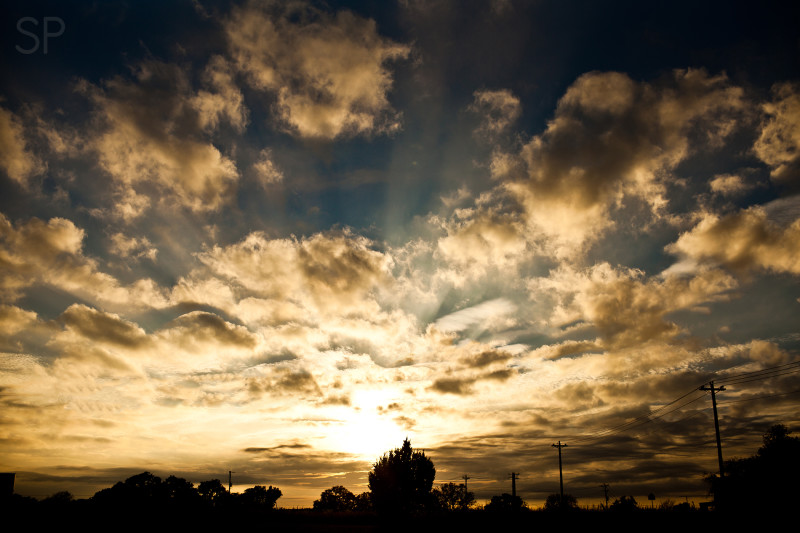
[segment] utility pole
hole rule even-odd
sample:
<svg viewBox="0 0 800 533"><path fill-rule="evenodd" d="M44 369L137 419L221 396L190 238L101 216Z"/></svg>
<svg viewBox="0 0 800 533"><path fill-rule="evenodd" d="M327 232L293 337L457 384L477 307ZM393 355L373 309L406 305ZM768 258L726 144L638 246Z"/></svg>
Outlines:
<svg viewBox="0 0 800 533"><path fill-rule="evenodd" d="M724 478L724 469L721 444L719 425L716 400L716 392L726 390L724 386L716 388L715 389L713 380L709 382L709 386L701 386L699 390L711 392L712 403L714 418L719 467L720 479Z"/></svg>
<svg viewBox="0 0 800 533"><path fill-rule="evenodd" d="M463 478L465 482L465 493L468 491L467 480L471 478L469 476L465 474L466 475L462 476L462 480Z"/></svg>
<svg viewBox="0 0 800 533"><path fill-rule="evenodd" d="M516 498L516 486L515 482L518 477L519 477L519 473L512 472L510 475L512 482L512 497Z"/></svg>
<svg viewBox="0 0 800 533"><path fill-rule="evenodd" d="M714 388L714 380L710 381L708 386L702 385L699 390L711 392L712 403L714 418L719 467L719 489L715 491L715 505L718 506L725 498L723 494L719 494L724 492L724 466L722 454L721 442L718 416L716 400L716 392L725 390L724 386Z"/></svg>
<svg viewBox="0 0 800 533"><path fill-rule="evenodd" d="M567 444L563 444L559 440L557 444L552 444L552 446L558 448L559 465L560 485L560 494L561 502L563 503L564 494L563 485L563 479L562 460L561 447L567 447Z"/></svg>
<svg viewBox="0 0 800 533"><path fill-rule="evenodd" d="M231 471L229 471L229 494L231 494L232 486L232 473L235 473Z"/></svg>
<svg viewBox="0 0 800 533"><path fill-rule="evenodd" d="M609 487L608 483L604 483L599 486L603 488L605 500L605 506L606 510L608 510L608 506L609 498L608 491Z"/></svg>

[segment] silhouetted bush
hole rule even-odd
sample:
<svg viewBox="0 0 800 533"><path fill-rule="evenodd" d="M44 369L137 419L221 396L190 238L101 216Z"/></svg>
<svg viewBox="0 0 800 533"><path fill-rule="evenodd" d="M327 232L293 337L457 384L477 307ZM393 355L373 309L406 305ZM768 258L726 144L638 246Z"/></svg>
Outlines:
<svg viewBox="0 0 800 533"><path fill-rule="evenodd" d="M636 501L633 496L627 496L623 495L615 500L611 505L610 508L611 511L620 512L628 512L633 511L638 509L638 505Z"/></svg>
<svg viewBox="0 0 800 533"><path fill-rule="evenodd" d="M490 501L484 508L486 511L495 512L515 512L524 509L528 509L527 504L518 496L513 495L506 493L493 496Z"/></svg>
<svg viewBox="0 0 800 533"><path fill-rule="evenodd" d="M562 499L561 493L554 493L547 496L543 510L550 511L563 511L574 510L578 508L577 498L570 494L564 494Z"/></svg>

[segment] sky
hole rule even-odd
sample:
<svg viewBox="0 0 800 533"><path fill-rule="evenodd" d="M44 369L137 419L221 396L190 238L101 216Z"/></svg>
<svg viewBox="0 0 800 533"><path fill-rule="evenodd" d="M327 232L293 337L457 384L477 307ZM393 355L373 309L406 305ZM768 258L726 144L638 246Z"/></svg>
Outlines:
<svg viewBox="0 0 800 533"><path fill-rule="evenodd" d="M306 507L335 484L363 493L372 463L407 438L434 461L437 483L468 481L479 502L511 489L510 472L519 473L516 492L534 507L559 489L557 442L562 442L564 489L585 504L598 501L607 482L612 496L707 501L703 476L718 469L710 393L697 390L711 380L727 389L717 394L724 458L752 455L773 423L800 432L800 10L780 2L400 1L381 2L229 1L119 2L3 2L0 70L0 471L16 472L16 492L40 498L65 489L81 499L143 470L200 481L233 475L234 492L257 484L279 486L282 507Z"/></svg>

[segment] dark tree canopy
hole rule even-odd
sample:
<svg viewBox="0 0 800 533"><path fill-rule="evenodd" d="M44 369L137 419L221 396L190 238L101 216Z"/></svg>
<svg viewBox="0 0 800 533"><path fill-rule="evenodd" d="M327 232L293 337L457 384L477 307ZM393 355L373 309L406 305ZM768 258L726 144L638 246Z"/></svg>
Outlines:
<svg viewBox="0 0 800 533"><path fill-rule="evenodd" d="M213 504L219 502L229 494L219 479L210 480L201 482L198 486L198 491L200 495L205 501Z"/></svg>
<svg viewBox="0 0 800 533"><path fill-rule="evenodd" d="M627 496L623 495L612 502L609 509L612 511L633 511L638 509L638 504L633 496Z"/></svg>
<svg viewBox="0 0 800 533"><path fill-rule="evenodd" d="M314 501L313 506L315 510L340 512L347 511L352 511L356 509L357 503L357 499L355 495L343 486L335 486L322 492L319 500Z"/></svg>
<svg viewBox="0 0 800 533"><path fill-rule="evenodd" d="M390 451L379 459L373 466L368 478L372 502L375 510L384 514L416 514L429 508L433 502L433 497L431 491L436 472L433 463L423 452L413 451L409 440L405 439L401 448Z"/></svg>
<svg viewBox="0 0 800 533"><path fill-rule="evenodd" d="M775 510L795 505L800 497L800 438L790 436L791 431L784 425L779 424L771 427L763 436L763 444L754 455L746 458L735 458L725 461L725 476L721 483L718 475L711 475L706 477L718 506L722 508L741 509L754 508Z"/></svg>
<svg viewBox="0 0 800 533"><path fill-rule="evenodd" d="M518 496L513 495L506 493L500 495L496 495L491 498L490 503L485 506L485 510L493 512L514 512L523 509L527 509L527 504Z"/></svg>
<svg viewBox="0 0 800 533"><path fill-rule="evenodd" d="M253 507L270 509L274 508L278 499L283 495L279 488L271 486L267 488L263 486L257 485L255 486L244 490L243 494L239 497L245 505Z"/></svg>
<svg viewBox="0 0 800 533"><path fill-rule="evenodd" d="M458 484L450 482L443 484L439 487L433 490L433 493L439 503L439 507L445 510L450 511L458 509L468 509L475 501L474 493L466 490L466 484Z"/></svg>
<svg viewBox="0 0 800 533"><path fill-rule="evenodd" d="M563 495L563 499L560 493L553 493L548 496L545 502L544 509L548 511L561 511L577 509L578 505L576 497L567 493Z"/></svg>

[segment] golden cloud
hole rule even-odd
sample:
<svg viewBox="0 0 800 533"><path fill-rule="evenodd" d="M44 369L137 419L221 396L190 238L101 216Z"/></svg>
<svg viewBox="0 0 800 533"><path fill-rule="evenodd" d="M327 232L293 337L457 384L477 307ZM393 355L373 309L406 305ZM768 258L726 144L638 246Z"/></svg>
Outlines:
<svg viewBox="0 0 800 533"><path fill-rule="evenodd" d="M567 90L545 132L536 136L516 154L496 152L492 166L495 178L503 180L503 186L523 205L528 224L551 239L555 251L561 255L573 253L613 224L608 210L619 205L626 196L640 198L656 215L665 205L663 178L690 153L690 136L702 123L707 143L718 146L732 130L745 107L742 89L731 86L724 75L712 77L702 70L675 71L669 83L651 84L634 82L627 75L614 72L584 74Z"/></svg>
<svg viewBox="0 0 800 533"><path fill-rule="evenodd" d="M4 170L8 176L19 185L24 188L28 187L30 178L43 172L45 168L44 163L29 150L26 142L23 125L19 119L10 111L0 107L0 168Z"/></svg>
<svg viewBox="0 0 800 533"><path fill-rule="evenodd" d="M233 161L221 153L208 138L208 133L225 117L234 127L243 128L245 117L240 94L233 86L220 60L213 58L205 75L216 92L202 91L194 93L185 72L176 65L150 60L137 65L132 81L117 77L105 82L101 88L84 81L79 84L79 90L88 96L95 107L95 132L88 144L98 156L101 167L116 181L117 197L116 214L126 219L140 216L150 203L148 187L154 187L169 198L194 211L200 212L216 210L228 200L238 177L238 172Z"/></svg>
<svg viewBox="0 0 800 533"><path fill-rule="evenodd" d="M765 114L760 135L754 146L755 154L766 163L772 167L771 177L778 182L787 183L797 183L800 179L800 84L783 83L773 86L773 101L763 105L763 110Z"/></svg>
<svg viewBox="0 0 800 533"><path fill-rule="evenodd" d="M410 49L378 35L375 22L345 11L332 15L317 11L303 4L291 4L282 9L267 9L254 1L243 6L234 8L225 25L233 59L255 88L271 92L277 96L276 113L290 131L302 137L329 139L345 136L391 132L399 128L399 116L388 102L387 95L392 83L391 74L384 65L389 61L406 57Z"/></svg>
<svg viewBox="0 0 800 533"><path fill-rule="evenodd" d="M676 242L668 246L666 250L698 263L720 264L737 271L744 271L758 269L781 273L800 274L800 218L784 225L770 221L766 209L755 206L726 216L708 214L691 230L681 235Z"/></svg>

